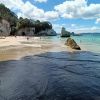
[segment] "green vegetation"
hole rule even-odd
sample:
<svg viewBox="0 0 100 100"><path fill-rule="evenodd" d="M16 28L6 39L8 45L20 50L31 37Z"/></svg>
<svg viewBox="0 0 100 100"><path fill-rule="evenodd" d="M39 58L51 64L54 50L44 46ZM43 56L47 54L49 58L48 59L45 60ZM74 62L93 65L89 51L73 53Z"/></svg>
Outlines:
<svg viewBox="0 0 100 100"><path fill-rule="evenodd" d="M19 20L16 14L11 11L11 10L6 7L5 6L4 4L0 4L0 20L4 19L8 21L10 23L11 29L11 33L9 34L14 35L19 29L29 27L34 27L35 29L35 33L37 36L39 31L40 33L40 31L48 29L52 29L52 24L50 22L46 21L40 22L41 21L37 20L36 21L31 19L25 18L20 17Z"/></svg>
<svg viewBox="0 0 100 100"><path fill-rule="evenodd" d="M36 34L41 31L44 30L48 29L52 29L52 24L51 23L46 21L42 22L41 22L38 20L34 22L36 23L34 24L35 28L35 34Z"/></svg>
<svg viewBox="0 0 100 100"><path fill-rule="evenodd" d="M17 22L17 29L25 28L26 27L35 27L36 33L42 30L51 29L52 29L52 24L50 22L44 21L46 22L41 22L38 20L35 21L27 18L23 19L24 18L20 17Z"/></svg>
<svg viewBox="0 0 100 100"><path fill-rule="evenodd" d="M24 18L20 17L17 22L17 24L16 28L19 29L27 27L34 27L34 26L33 22L29 19L28 18L22 19Z"/></svg>
<svg viewBox="0 0 100 100"><path fill-rule="evenodd" d="M8 21L9 22L11 26L16 26L16 23L18 19L17 15L11 11L11 10L6 7L5 6L4 4L0 4L0 19L4 19Z"/></svg>

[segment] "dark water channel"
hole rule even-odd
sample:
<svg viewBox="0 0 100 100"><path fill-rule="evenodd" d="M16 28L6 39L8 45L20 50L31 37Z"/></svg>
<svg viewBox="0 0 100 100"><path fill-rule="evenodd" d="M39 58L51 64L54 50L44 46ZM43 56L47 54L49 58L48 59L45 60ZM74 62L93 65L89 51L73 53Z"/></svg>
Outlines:
<svg viewBox="0 0 100 100"><path fill-rule="evenodd" d="M4 61L0 62L0 100L100 100L100 55L89 52L75 52L71 53L67 52L48 52L46 53L33 56L28 56L24 57L19 60L14 60Z"/></svg>

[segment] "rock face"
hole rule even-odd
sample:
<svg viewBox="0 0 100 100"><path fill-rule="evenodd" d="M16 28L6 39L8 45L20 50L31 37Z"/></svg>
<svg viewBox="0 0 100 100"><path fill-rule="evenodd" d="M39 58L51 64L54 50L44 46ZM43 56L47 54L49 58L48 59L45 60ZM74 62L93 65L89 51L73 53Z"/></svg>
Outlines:
<svg viewBox="0 0 100 100"><path fill-rule="evenodd" d="M70 32L66 31L64 27L62 27L61 33L61 37L70 37Z"/></svg>
<svg viewBox="0 0 100 100"><path fill-rule="evenodd" d="M53 29L49 29L47 33L48 36L56 36L57 34Z"/></svg>
<svg viewBox="0 0 100 100"><path fill-rule="evenodd" d="M81 47L80 49L79 44L78 46L74 39L70 38L69 37L65 43L65 45L70 46L72 49L81 50Z"/></svg>
<svg viewBox="0 0 100 100"><path fill-rule="evenodd" d="M30 27L25 27L27 28L22 28L17 31L17 35L20 36L34 36L35 28L33 27L34 28Z"/></svg>
<svg viewBox="0 0 100 100"><path fill-rule="evenodd" d="M0 22L0 36L9 36L11 31L10 24L7 20L2 19Z"/></svg>
<svg viewBox="0 0 100 100"><path fill-rule="evenodd" d="M48 29L44 31L43 31L38 32L40 33L34 34L35 32L35 28L28 27L30 28L26 27L28 28L22 28L17 31L17 35L20 36L35 36L33 35L40 36L56 36L58 34L52 29Z"/></svg>
<svg viewBox="0 0 100 100"><path fill-rule="evenodd" d="M37 34L40 35L43 36L41 35L50 36L56 36L58 34L52 29L48 29L44 31L41 31Z"/></svg>

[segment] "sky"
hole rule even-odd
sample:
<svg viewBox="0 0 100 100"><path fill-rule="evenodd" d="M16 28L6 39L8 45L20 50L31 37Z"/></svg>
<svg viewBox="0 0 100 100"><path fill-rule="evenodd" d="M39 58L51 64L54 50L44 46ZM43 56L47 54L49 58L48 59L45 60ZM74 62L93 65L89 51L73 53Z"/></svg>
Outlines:
<svg viewBox="0 0 100 100"><path fill-rule="evenodd" d="M67 31L78 33L89 33L87 32L94 33L92 32L100 33L100 0L0 0L0 3L2 3L10 9L17 14L18 17L30 18L36 20L44 21L48 21L52 23L53 27L54 30L58 33L60 33L62 27L65 27Z"/></svg>

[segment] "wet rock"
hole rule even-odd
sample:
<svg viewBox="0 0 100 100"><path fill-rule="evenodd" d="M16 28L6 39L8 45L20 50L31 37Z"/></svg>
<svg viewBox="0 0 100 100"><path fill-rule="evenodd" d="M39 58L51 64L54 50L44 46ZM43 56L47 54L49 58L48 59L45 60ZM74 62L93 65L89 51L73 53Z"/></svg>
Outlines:
<svg viewBox="0 0 100 100"><path fill-rule="evenodd" d="M74 39L70 38L69 37L65 43L65 45L70 46L72 49L81 50L80 46L78 45L77 44Z"/></svg>

